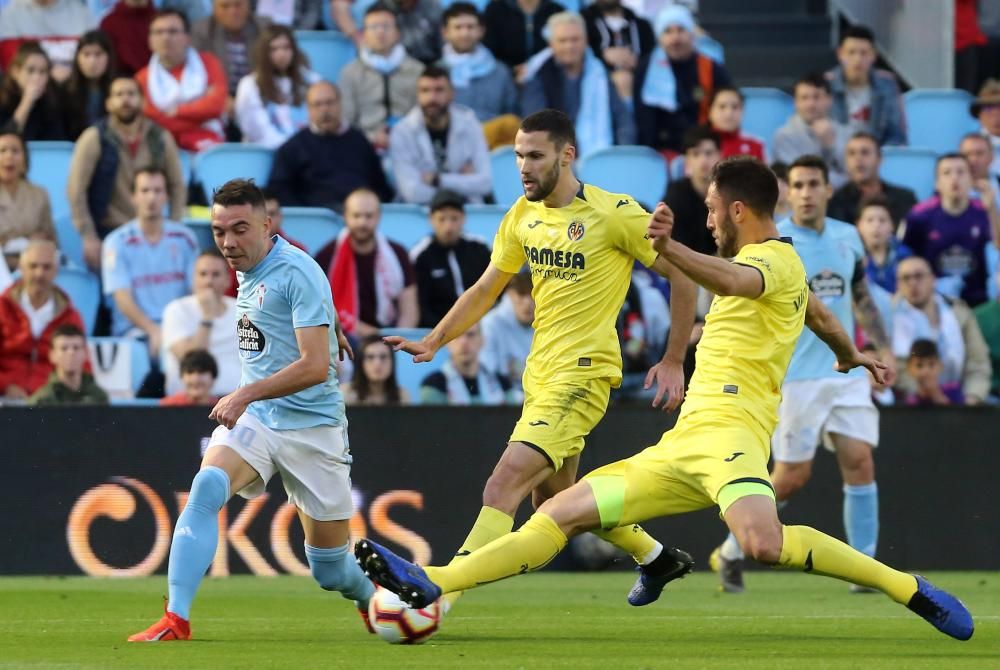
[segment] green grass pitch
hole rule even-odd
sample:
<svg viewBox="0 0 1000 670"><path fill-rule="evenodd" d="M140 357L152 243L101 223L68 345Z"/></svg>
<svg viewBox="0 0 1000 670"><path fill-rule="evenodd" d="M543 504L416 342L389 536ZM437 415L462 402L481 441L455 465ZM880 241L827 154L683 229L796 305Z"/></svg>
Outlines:
<svg viewBox="0 0 1000 670"><path fill-rule="evenodd" d="M544 573L505 581L466 595L445 621L438 635L421 647L390 646L365 633L352 606L337 595L323 592L305 577L206 579L194 607L194 641L189 643L129 644L126 636L151 624L161 613L165 577L116 581L80 578L0 578L0 668L291 668L298 670L317 668L601 668L605 670L656 668L821 669L1000 668L1000 573L936 573L927 576L962 597L978 621L974 638L965 644L950 639L884 596L849 594L844 583L799 574L747 573L748 593L734 596L715 592L715 575L700 572L670 586L659 603L643 608L630 608L624 600L633 575L622 573Z"/></svg>

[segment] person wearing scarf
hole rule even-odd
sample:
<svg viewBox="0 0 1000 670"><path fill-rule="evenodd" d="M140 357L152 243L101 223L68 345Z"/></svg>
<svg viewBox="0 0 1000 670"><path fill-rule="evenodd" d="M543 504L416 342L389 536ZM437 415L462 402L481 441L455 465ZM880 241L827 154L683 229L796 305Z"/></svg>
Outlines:
<svg viewBox="0 0 1000 670"><path fill-rule="evenodd" d="M440 371L428 375L420 384L421 404L456 405L464 406L473 405L501 405L511 401L511 384L509 379L486 369L480 365L479 354L483 347L483 338L478 324L474 324L464 333L447 344L449 359L444 363Z"/></svg>
<svg viewBox="0 0 1000 670"><path fill-rule="evenodd" d="M525 84L522 96L522 109L525 116L545 108L557 109L567 114L576 126L578 156L616 144L627 145L635 143L635 124L628 102L621 99L611 82L605 67L587 46L584 21L579 15L571 12L562 12L551 17L546 27L550 46L533 56L525 66Z"/></svg>
<svg viewBox="0 0 1000 670"><path fill-rule="evenodd" d="M659 12L654 23L654 30L658 43L650 55L641 62L636 72L634 92L638 141L655 149L672 154L680 151L684 132L690 127L707 122L710 100L715 88L732 86L731 77L725 67L695 49L695 22L689 10L681 5L671 5Z"/></svg>
<svg viewBox="0 0 1000 670"><path fill-rule="evenodd" d="M388 133L390 128L416 104L416 81L424 67L422 63L408 55L400 40L400 33L396 16L384 5L377 3L367 9L364 17L363 32L358 58L343 68L338 85L341 91L342 116L348 124L361 130L378 150L384 150L388 145Z"/></svg>
<svg viewBox="0 0 1000 670"><path fill-rule="evenodd" d="M174 10L162 10L150 25L150 41L153 53L148 65L135 76L144 92L144 114L173 135L179 147L190 151L199 151L225 140L221 118L225 110L228 89L226 72L217 58L209 52L199 52L190 46L189 27L186 17Z"/></svg>

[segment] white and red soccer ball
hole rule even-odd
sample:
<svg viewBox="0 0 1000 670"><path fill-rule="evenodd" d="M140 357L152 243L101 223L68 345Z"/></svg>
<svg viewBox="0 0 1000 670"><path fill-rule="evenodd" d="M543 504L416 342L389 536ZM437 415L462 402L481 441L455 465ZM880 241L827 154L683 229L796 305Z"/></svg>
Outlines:
<svg viewBox="0 0 1000 670"><path fill-rule="evenodd" d="M436 601L424 608L414 609L402 602L397 595L381 587L376 590L369 603L369 620L372 627L379 637L390 644L421 644L429 639L437 632L442 616L440 602Z"/></svg>

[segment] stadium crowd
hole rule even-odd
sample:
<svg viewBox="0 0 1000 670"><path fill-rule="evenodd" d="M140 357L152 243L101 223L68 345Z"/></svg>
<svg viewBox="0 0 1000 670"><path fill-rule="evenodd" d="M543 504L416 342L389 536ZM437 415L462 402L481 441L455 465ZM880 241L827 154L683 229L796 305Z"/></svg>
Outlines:
<svg viewBox="0 0 1000 670"><path fill-rule="evenodd" d="M649 147L666 163L672 176L662 198L677 214L676 238L699 252L716 253L704 201L712 169L720 159L744 153L771 162L782 186L776 221L810 206L856 226L865 247L867 276L891 338L899 372L896 389L872 388L880 404L934 405L1000 403L1000 91L997 12L960 13L961 82L976 93L968 112L980 126L933 162L933 195L920 200L916 183L890 183L879 177L884 147L909 144L900 84L892 72L874 67L878 55L872 31L857 25L841 30L835 67L826 72L801 73L793 87L794 111L772 137L758 138L742 130L746 98L725 67L721 46L700 28L687 2L596 0L576 13L551 0L491 0L483 10L461 0L442 7L437 0L380 0L358 13L350 0L324 2L247 0L119 0L99 21L81 0L11 0L0 3L0 245L0 397L4 403L101 403L135 394L168 405L212 404L239 384L234 272L185 220L205 218L206 190L187 167L200 153L224 143L244 142L274 152L266 186L273 231L312 254L328 277L342 324L355 344L356 360L341 370L347 403L386 405L415 402L463 405L517 403L534 313L529 273L517 276L489 316L441 351L439 366L416 369L417 382L406 389L397 366L413 365L381 342L380 334L431 328L490 263L490 241L464 232L468 206L497 201L491 151L512 143L521 117L548 106L574 119L580 156L621 145ZM667 340L669 287L638 264L618 324L626 375L622 396L636 391ZM312 69L295 32L325 27L346 37L357 53L331 82ZM300 244L281 229L283 207L331 210L343 224L317 248ZM788 191L789 168L804 155L820 156L828 168L828 194L806 204ZM410 246L393 239L380 229L386 203L418 204L430 232ZM28 181L33 146L45 141L75 142L65 179ZM87 275L101 286L98 306L58 279L65 272ZM68 202L67 212L54 212L55 200ZM71 243L82 251L76 260L66 252Z"/></svg>

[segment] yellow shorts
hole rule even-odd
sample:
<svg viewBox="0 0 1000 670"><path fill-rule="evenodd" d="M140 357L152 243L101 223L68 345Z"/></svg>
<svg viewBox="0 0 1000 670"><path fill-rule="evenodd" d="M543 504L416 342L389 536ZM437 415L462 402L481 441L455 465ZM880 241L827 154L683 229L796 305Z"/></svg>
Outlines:
<svg viewBox="0 0 1000 670"><path fill-rule="evenodd" d="M700 510L718 503L722 513L738 498L750 493L773 492L767 467L770 435L748 414L740 415L729 412L698 411L682 417L673 429L665 433L658 443L631 457L594 470L584 478L591 486L597 499L603 527L609 528L641 522L653 518ZM720 492L731 483L727 491L720 501Z"/></svg>
<svg viewBox="0 0 1000 670"><path fill-rule="evenodd" d="M521 442L539 451L556 471L562 467L564 460L580 453L584 446L585 438L603 417L607 409L611 386L610 380L605 378L559 380L540 383L526 371L523 378L523 385L525 397L521 416L509 438L510 442Z"/></svg>

